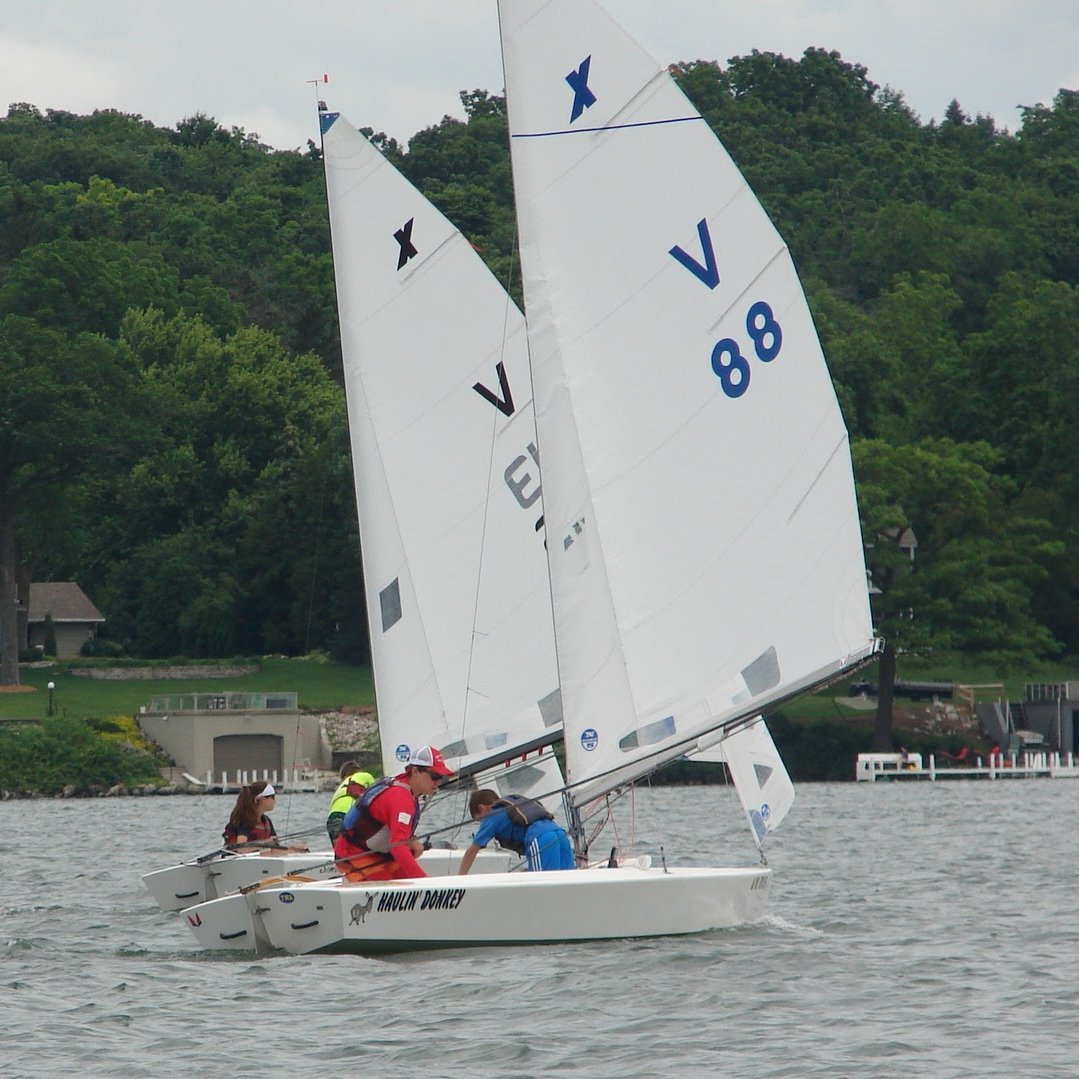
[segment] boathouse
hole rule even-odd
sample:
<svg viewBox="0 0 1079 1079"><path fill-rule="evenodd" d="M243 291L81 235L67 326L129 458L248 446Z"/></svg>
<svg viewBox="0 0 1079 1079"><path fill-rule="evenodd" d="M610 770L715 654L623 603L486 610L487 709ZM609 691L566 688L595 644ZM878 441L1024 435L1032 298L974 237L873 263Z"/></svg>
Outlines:
<svg viewBox="0 0 1079 1079"><path fill-rule="evenodd" d="M140 712L139 723L144 733L168 753L180 770L201 778L211 773L216 780L224 774L281 775L298 768L330 768L333 757L318 716L300 712L296 692L252 693L222 691L154 697Z"/></svg>

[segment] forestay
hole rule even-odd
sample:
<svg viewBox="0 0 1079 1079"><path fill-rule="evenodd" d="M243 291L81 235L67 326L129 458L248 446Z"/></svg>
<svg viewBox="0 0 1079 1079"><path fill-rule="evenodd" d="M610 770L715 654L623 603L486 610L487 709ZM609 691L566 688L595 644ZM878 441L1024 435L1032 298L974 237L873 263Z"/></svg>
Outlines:
<svg viewBox="0 0 1079 1079"><path fill-rule="evenodd" d="M721 144L669 76L596 5L586 0L501 0L500 15L537 425L544 469L544 502L566 737L567 775L579 804L697 746L701 737L835 675L875 650L847 435L806 302L787 249Z"/></svg>
<svg viewBox="0 0 1079 1079"><path fill-rule="evenodd" d="M559 729L561 718L542 527L542 503L523 317L462 235L337 113L323 113L321 119L355 478L384 769L391 775L415 744L437 743L457 767L519 746L538 735ZM561 773L537 781L557 787Z"/></svg>

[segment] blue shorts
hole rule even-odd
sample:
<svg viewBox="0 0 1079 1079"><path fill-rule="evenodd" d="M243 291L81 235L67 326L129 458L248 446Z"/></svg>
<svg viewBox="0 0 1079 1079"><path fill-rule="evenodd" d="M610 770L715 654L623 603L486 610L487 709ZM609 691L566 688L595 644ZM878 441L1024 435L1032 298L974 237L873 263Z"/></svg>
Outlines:
<svg viewBox="0 0 1079 1079"><path fill-rule="evenodd" d="M531 824L526 831L525 842L525 852L529 871L576 869L576 863L567 833L555 822L548 819Z"/></svg>

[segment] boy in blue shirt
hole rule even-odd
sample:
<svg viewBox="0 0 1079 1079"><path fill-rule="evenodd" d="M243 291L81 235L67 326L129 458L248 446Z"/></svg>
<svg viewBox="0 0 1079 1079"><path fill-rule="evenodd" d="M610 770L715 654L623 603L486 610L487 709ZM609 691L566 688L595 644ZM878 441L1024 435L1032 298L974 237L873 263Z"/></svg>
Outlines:
<svg viewBox="0 0 1079 1079"><path fill-rule="evenodd" d="M460 863L460 875L468 873L479 851L495 838L502 847L524 854L530 871L576 869L575 859L568 836L539 802L515 794L501 798L494 790L482 789L473 792L469 800L469 809L472 819L482 821Z"/></svg>

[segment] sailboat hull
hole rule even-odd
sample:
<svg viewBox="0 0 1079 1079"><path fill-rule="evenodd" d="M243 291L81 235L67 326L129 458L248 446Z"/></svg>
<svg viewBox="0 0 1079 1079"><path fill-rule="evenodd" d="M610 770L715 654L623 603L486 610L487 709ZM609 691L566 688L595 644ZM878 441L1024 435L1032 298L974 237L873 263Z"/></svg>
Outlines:
<svg viewBox="0 0 1079 1079"><path fill-rule="evenodd" d="M268 907L266 896L281 889L265 888L242 893L236 890L202 902L195 902L182 911L184 918L202 950L253 950L261 955L273 948L263 925L262 914ZM464 850L434 848L421 855L420 862L432 880L448 876L454 881ZM510 851L480 851L471 871L478 874L505 874L517 859ZM328 876L337 884L336 870L331 862L329 868L318 865L319 877ZM315 870L299 870L305 876L315 876ZM251 880L247 884L255 884L267 878L260 876ZM356 886L346 886L353 894ZM246 883L235 888L248 887Z"/></svg>
<svg viewBox="0 0 1079 1079"><path fill-rule="evenodd" d="M734 927L759 920L764 913L770 888L769 868L685 868L675 869L624 867L533 873L512 873L393 882L378 886L322 884L261 891L262 929L273 948L292 953L369 954L439 948L533 944L681 935Z"/></svg>
<svg viewBox="0 0 1079 1079"><path fill-rule="evenodd" d="M143 883L161 909L168 911L179 911L269 878L301 871L318 878L330 878L337 875L332 852L325 851L272 855L258 853L227 855L202 862L195 860L168 867L143 875Z"/></svg>

